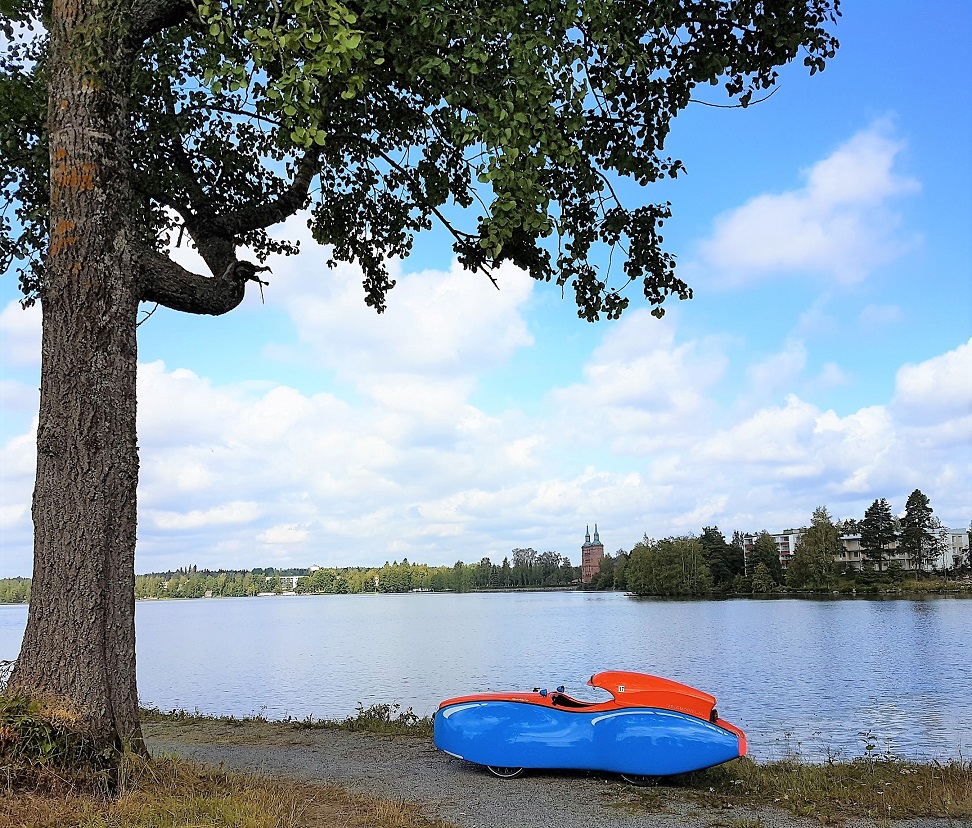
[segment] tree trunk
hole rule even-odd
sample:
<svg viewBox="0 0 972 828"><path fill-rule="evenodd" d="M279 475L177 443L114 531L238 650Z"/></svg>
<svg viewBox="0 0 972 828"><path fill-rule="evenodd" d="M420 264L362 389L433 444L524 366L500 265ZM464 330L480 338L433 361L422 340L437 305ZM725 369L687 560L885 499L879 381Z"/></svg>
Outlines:
<svg viewBox="0 0 972 828"><path fill-rule="evenodd" d="M34 568L27 628L9 690L39 698L53 698L72 706L98 744L144 751L139 722L135 677L134 570L138 460L136 432L136 317L139 299L132 240L128 232L131 203L128 110L132 53L126 45L127 7L116 0L55 0L51 15L49 64L50 237L42 295L43 335L36 481L33 500Z"/></svg>

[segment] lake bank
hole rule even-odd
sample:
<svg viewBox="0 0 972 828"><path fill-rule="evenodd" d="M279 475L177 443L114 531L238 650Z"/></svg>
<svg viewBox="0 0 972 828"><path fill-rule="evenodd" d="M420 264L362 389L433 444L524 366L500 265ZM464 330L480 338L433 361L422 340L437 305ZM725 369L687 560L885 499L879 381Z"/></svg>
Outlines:
<svg viewBox="0 0 972 828"><path fill-rule="evenodd" d="M891 784L916 787L910 764L883 768L890 773L873 778L870 789L884 788L883 795L858 798L847 775L838 800L813 802L797 786L777 797L769 790L757 791L744 773L727 779L714 774L638 790L609 775L540 770L511 781L496 780L480 768L437 751L428 737L395 736L277 723L195 719L184 721L153 720L144 726L149 747L232 769L337 785L357 793L421 803L426 814L465 828L508 828L513 825L546 828L680 828L684 826L761 826L765 828L805 828L811 819L815 825L841 825L847 828L887 828L889 815L897 827L943 828L972 819L972 767L965 771L963 801L952 801L950 812L936 811L911 799L911 811L895 804L888 815L883 802L906 802L895 798ZM785 808L773 804L773 798L792 797ZM855 768L853 763L835 767Z"/></svg>

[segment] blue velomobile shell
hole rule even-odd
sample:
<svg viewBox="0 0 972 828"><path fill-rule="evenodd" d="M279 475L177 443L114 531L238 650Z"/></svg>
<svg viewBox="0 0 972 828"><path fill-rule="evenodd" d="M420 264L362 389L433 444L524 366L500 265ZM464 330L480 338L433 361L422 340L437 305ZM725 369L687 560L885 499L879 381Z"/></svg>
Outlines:
<svg viewBox="0 0 972 828"><path fill-rule="evenodd" d="M553 768L599 770L634 775L659 776L688 772L723 763L746 753L745 737L739 729L718 718L713 708L709 719L678 710L614 702L587 704L561 694L484 694L447 700L434 715L434 741L438 748L462 759L482 765L515 768ZM700 698L715 699L695 690Z"/></svg>

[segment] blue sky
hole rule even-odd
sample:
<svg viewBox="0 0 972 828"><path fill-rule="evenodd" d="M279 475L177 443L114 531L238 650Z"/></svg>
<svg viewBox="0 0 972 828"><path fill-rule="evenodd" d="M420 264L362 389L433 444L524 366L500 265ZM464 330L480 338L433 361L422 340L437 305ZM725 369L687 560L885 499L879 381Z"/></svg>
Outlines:
<svg viewBox="0 0 972 828"><path fill-rule="evenodd" d="M826 505L835 517L860 517L873 499L886 496L899 514L910 491L920 487L945 525L964 530L972 517L972 6L964 0L846 2L838 31L842 48L823 74L809 78L800 65L784 70L779 93L746 111L692 106L676 122L666 150L685 162L689 174L659 189L624 188L626 204L671 199L675 211L664 236L696 298L672 305L663 321L652 320L635 296L621 321L589 324L577 318L571 300L507 267L497 273L502 290L456 267L444 234L432 232L402 264L388 312L380 318L363 305L359 274L350 266L330 272L309 239L300 258L274 261L265 303L252 291L240 309L221 319L195 318L160 310L140 328L140 523L136 569L377 564L400 558L436 564L501 558L520 545L555 550L578 561L585 525L597 523L607 549L629 548L645 534L660 537L718 525L725 533L804 526L815 506ZM0 576L30 575L30 502L38 385L39 315L18 310L14 276L0 278ZM307 236L300 219L279 232Z"/></svg>

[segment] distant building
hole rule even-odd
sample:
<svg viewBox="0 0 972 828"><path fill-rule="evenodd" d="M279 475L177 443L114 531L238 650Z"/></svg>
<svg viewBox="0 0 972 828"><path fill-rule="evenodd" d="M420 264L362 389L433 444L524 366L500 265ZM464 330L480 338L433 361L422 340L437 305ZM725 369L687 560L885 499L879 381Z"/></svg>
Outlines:
<svg viewBox="0 0 972 828"><path fill-rule="evenodd" d="M931 571L935 569L962 567L967 560L970 534L965 532L957 532L946 529L946 543L936 556L924 564L923 571ZM842 550L835 555L835 561L843 569L875 568L865 558L859 533L841 535ZM805 529L791 530L771 535L777 546L781 566L785 570L793 556L797 545ZM915 561L908 557L895 539L885 550L883 569L894 562L904 571L916 571ZM750 567L750 554L758 535L746 534L741 536L747 574L751 574Z"/></svg>
<svg viewBox="0 0 972 828"><path fill-rule="evenodd" d="M800 529L789 529L780 533L770 534L777 546L779 558L782 569L786 570L804 530ZM742 537L742 543L744 558L744 566L747 574L751 574L750 556L758 535L745 533Z"/></svg>
<svg viewBox="0 0 972 828"><path fill-rule="evenodd" d="M591 583L600 570L600 565L604 557L604 547L599 538L596 523L592 542L588 525L586 529L585 542L581 548L582 583Z"/></svg>
<svg viewBox="0 0 972 828"><path fill-rule="evenodd" d="M285 591L295 591L298 581L307 576L277 576L281 589ZM265 582L269 584L273 577L273 576L265 576Z"/></svg>
<svg viewBox="0 0 972 828"><path fill-rule="evenodd" d="M970 537L972 537L969 532L953 530L949 532L949 547L946 553L948 557L946 561L943 561L943 566L949 566L955 568L963 566L969 563Z"/></svg>

